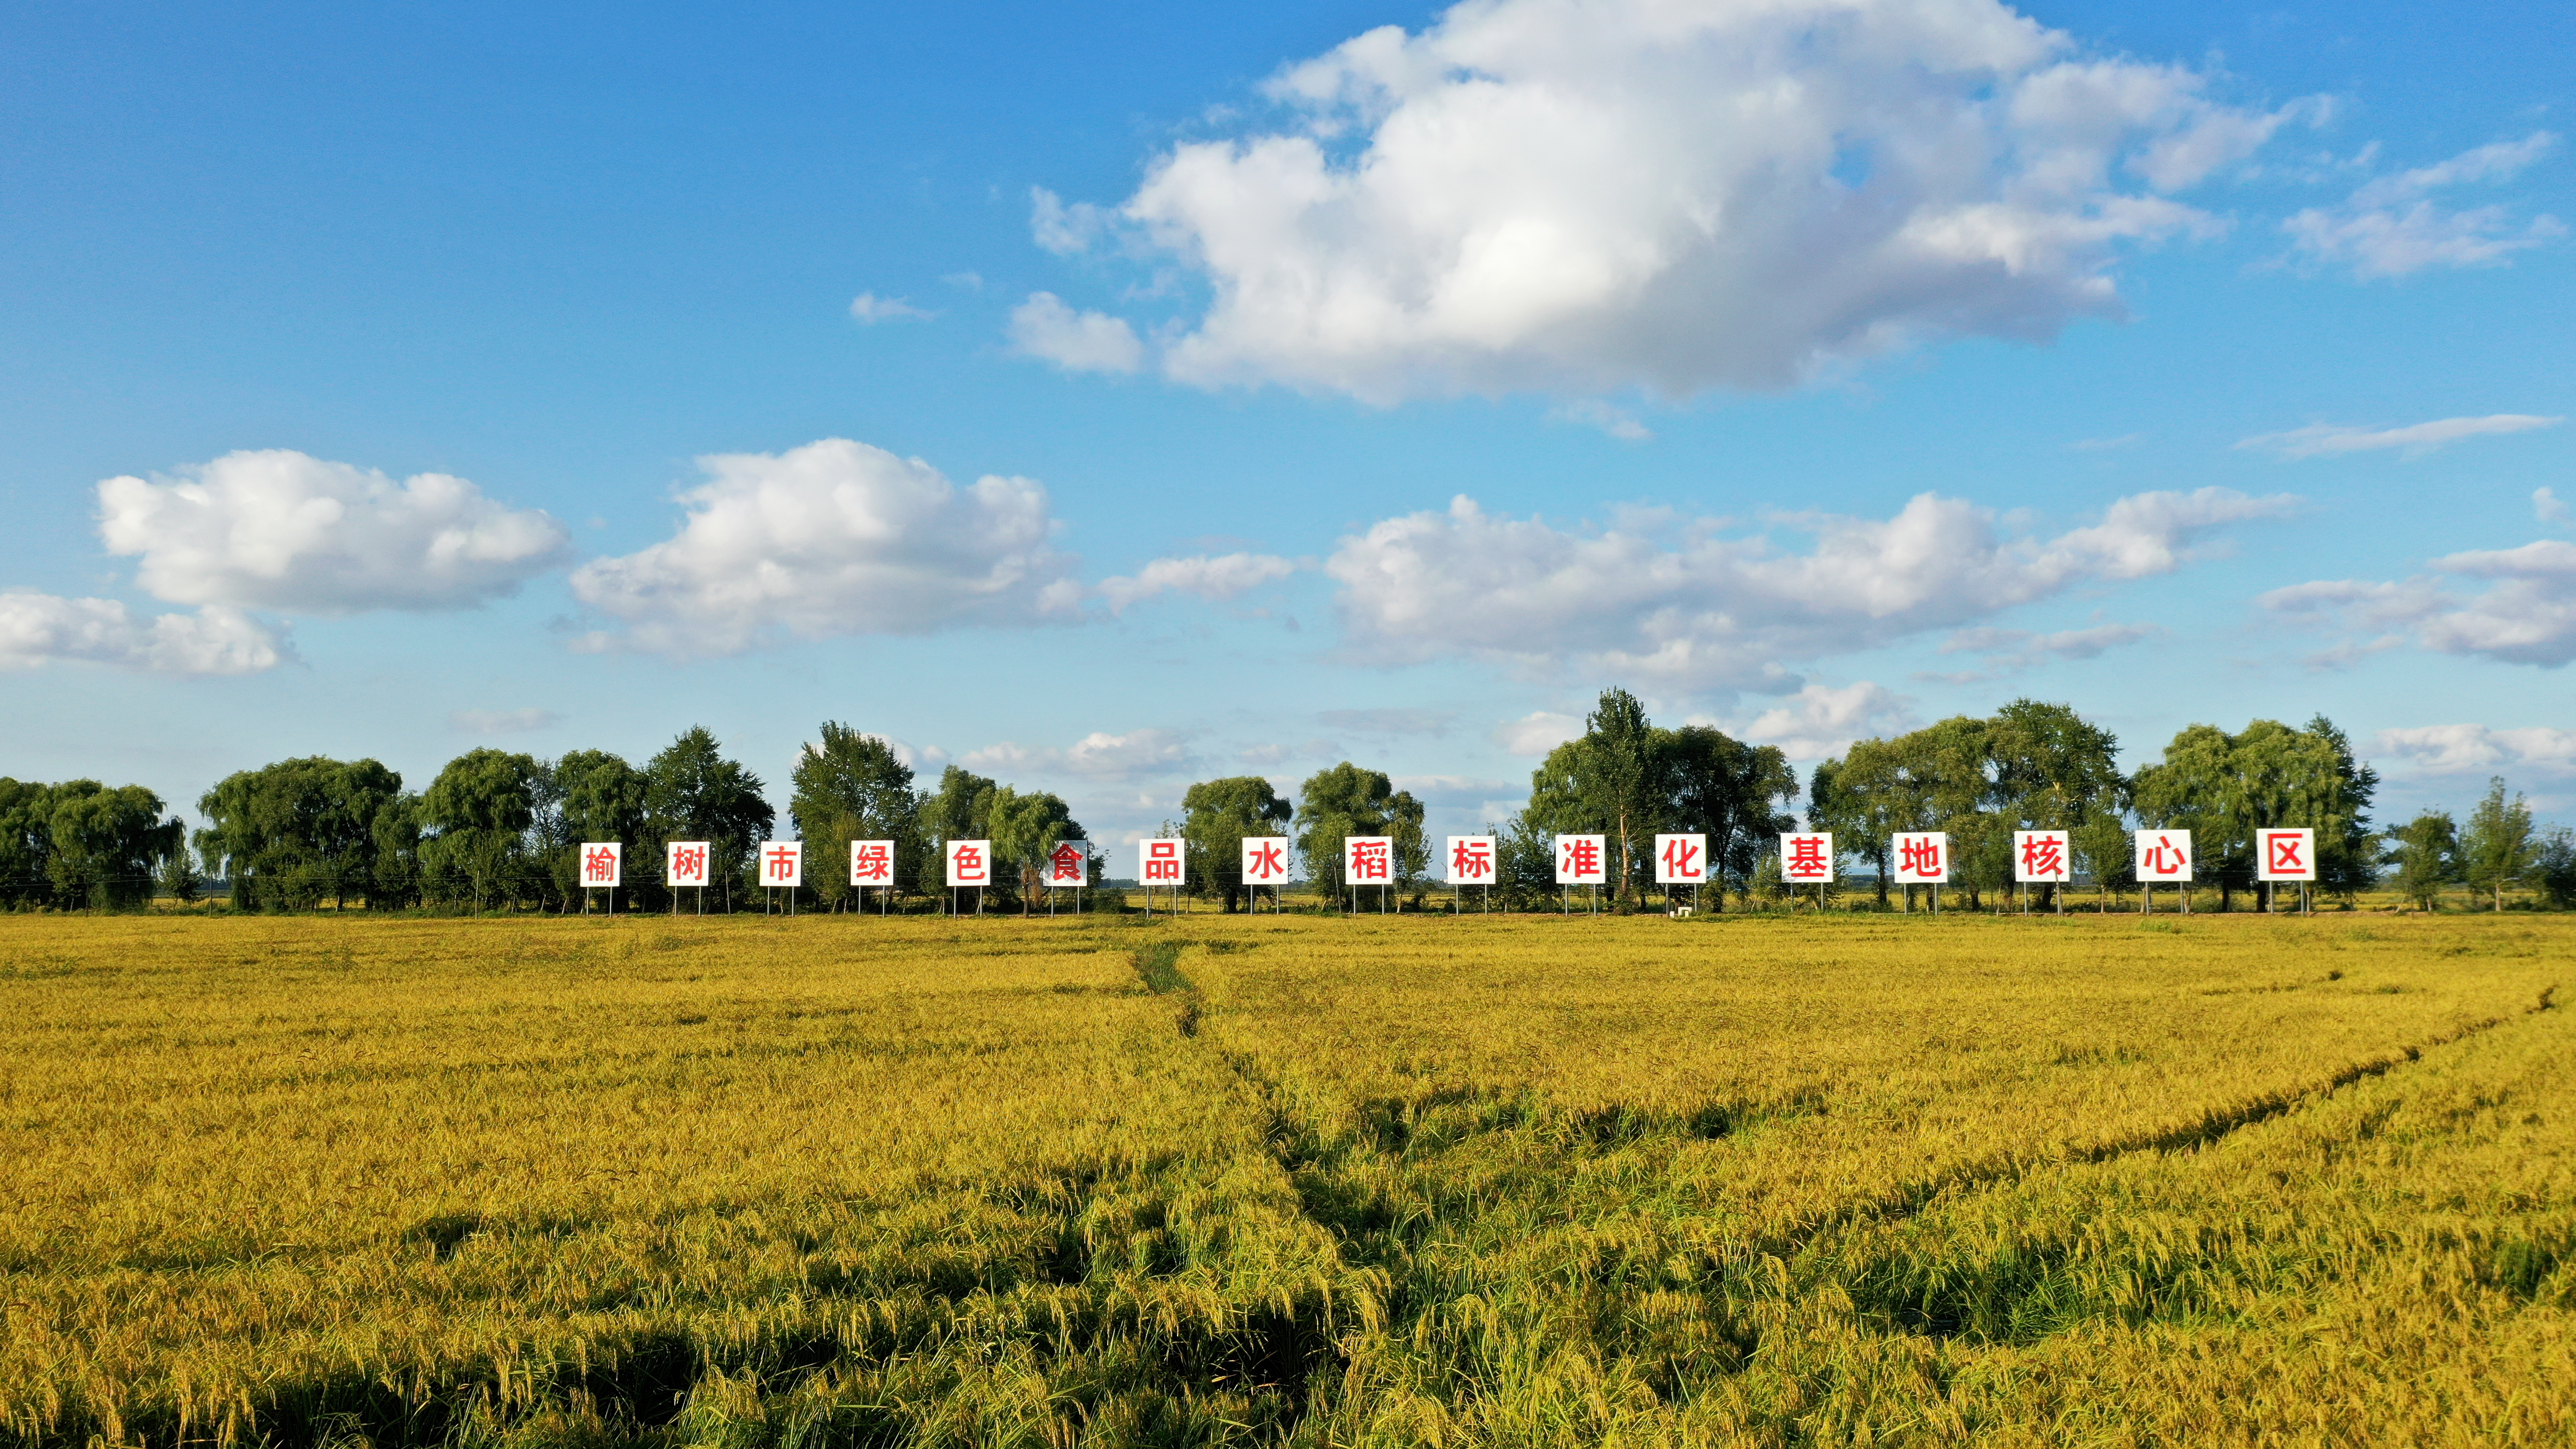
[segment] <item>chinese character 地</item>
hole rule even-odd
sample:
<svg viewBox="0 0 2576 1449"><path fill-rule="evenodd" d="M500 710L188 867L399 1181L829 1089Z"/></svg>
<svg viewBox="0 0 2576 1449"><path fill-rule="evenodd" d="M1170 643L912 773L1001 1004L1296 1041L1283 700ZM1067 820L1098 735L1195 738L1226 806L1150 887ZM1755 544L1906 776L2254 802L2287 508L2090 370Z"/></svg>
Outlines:
<svg viewBox="0 0 2576 1449"><path fill-rule="evenodd" d="M1941 861L1941 842L1931 839L1914 838L1900 840L1899 872L1913 876L1939 876L1945 874Z"/></svg>

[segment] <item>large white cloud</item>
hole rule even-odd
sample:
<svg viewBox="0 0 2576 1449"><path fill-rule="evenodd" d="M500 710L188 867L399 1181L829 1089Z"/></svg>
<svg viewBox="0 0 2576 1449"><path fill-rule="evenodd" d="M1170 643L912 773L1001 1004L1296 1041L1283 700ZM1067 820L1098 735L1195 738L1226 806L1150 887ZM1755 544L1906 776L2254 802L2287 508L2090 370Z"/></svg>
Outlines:
<svg viewBox="0 0 2576 1449"><path fill-rule="evenodd" d="M2260 601L2280 613L2310 616L2375 633L2373 637L2350 641L2317 657L2319 662L2336 663L2412 641L2425 649L2552 668L2576 661L2576 543L2542 539L2513 549L2468 551L2430 560L2431 575L2396 581L2323 580L2272 591ZM2487 580L2484 589L2464 588L2460 580Z"/></svg>
<svg viewBox="0 0 2576 1449"><path fill-rule="evenodd" d="M2304 209L2282 223L2297 252L2309 260L2346 266L2361 279L2397 277L2428 269L2503 265L2517 252L2565 235L2564 226L2546 213L2525 219L2500 204L2451 208L2434 199L2443 190L2465 184L2508 180L2556 148L2557 136L2544 130L2519 140L2479 146L2439 163L2377 178L2361 186L2341 206Z"/></svg>
<svg viewBox="0 0 2576 1449"><path fill-rule="evenodd" d="M256 673L275 666L290 653L270 631L236 609L211 604L195 612L136 618L121 601L96 598L67 598L28 591L0 591L0 669L30 668L53 662L101 663L150 672L187 675L234 675Z"/></svg>
<svg viewBox="0 0 2576 1449"><path fill-rule="evenodd" d="M1719 386L1772 388L1924 338L1965 335L2044 340L2075 319L2121 313L2110 269L2120 245L2217 230L2215 219L2171 196L2249 154L2301 107L2261 113L2213 101L2208 76L2188 67L2101 59L1995 0L1468 0L1418 34L1383 26L1280 73L1266 89L1288 114L1272 129L1178 146L1158 160L1118 216L1205 281L1211 303L1162 355L1170 376L1205 385L1275 381L1389 401L1413 394L1534 388L1564 394L1642 387L1677 396ZM1045 196L1032 225L1051 249L1072 252L1101 236L1103 215Z"/></svg>
<svg viewBox="0 0 2576 1449"><path fill-rule="evenodd" d="M573 572L572 587L583 605L622 624L624 633L589 635L591 647L625 644L674 656L735 654L783 634L806 639L861 634L922 634L950 627L1027 625L1076 613L1082 589L1070 576L1075 560L1054 550L1047 492L1027 478L987 476L962 489L925 462L845 439L826 439L778 454L725 454L697 460L709 480L678 495L689 513L675 537L630 555L592 560Z"/></svg>
<svg viewBox="0 0 2576 1449"><path fill-rule="evenodd" d="M2549 727L2495 728L2475 723L2382 729L2377 736L2378 753L2402 773L2410 775L2443 775L2494 772L2509 768L2562 777L2576 775L2576 730Z"/></svg>
<svg viewBox="0 0 2576 1449"><path fill-rule="evenodd" d="M1539 519L1494 517L1462 494L1447 510L1394 517L1343 541L1324 567L1337 582L1347 644L1364 657L1398 663L1461 655L1540 666L1576 661L1596 673L1660 680L1685 689L1793 686L1789 666L1977 621L2083 583L2142 578L2177 569L2224 524L2284 514L2294 501L2206 488L2193 493L2146 493L2116 500L2098 523L2044 539L2007 534L1990 512L1962 500L1922 493L1888 520L1810 514L1779 520L1815 536L1809 552L1781 552L1763 535L1729 535L1722 522L1640 513L1600 529L1565 529Z"/></svg>
<svg viewBox="0 0 2576 1449"><path fill-rule="evenodd" d="M485 496L471 481L431 472L397 482L383 473L287 450L242 451L150 479L123 475L97 484L100 534L111 554L139 556L137 583L167 601L341 615L373 609L437 610L467 607L513 593L528 579L559 566L566 558L569 538L561 525L543 511L511 509Z"/></svg>

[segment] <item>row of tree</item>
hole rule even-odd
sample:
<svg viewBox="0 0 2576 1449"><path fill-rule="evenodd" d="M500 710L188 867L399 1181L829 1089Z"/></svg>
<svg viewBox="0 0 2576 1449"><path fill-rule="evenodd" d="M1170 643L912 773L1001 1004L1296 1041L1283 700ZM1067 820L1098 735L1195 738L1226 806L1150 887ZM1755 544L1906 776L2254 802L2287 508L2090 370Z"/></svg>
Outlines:
<svg viewBox="0 0 2576 1449"><path fill-rule="evenodd" d="M1954 886L1973 908L2011 884L2013 831L2067 830L2080 874L2113 891L2131 887L2131 829L2190 829L2201 883L2231 897L2253 886L2255 831L2288 826L2314 829L2322 889L2347 894L2377 881L2388 864L2408 897L2428 904L2452 884L2484 892L2499 909L2506 888L2529 883L2560 903L2576 903L2576 837L2536 829L2527 805L2497 782L2464 826L2433 810L2382 834L2369 821L2378 778L2322 716L2300 729L2259 719L2237 733L2197 724L2175 736L2157 763L2124 775L2113 735L2063 705L2017 700L1988 718L1956 717L1894 738L1863 740L1801 781L1782 754L1703 726L1657 727L1633 694L1603 692L1581 736L1556 747L1533 773L1528 806L1498 826L1495 904L1516 909L1555 899L1555 834L1607 836L1612 901L1634 905L1652 883L1651 837L1667 831L1706 836L1716 905L1778 886L1777 834L1797 827L1802 792L1808 828L1836 831L1842 856L1872 863L1878 900L1888 900L1891 837L1906 830L1948 833ZM607 751L574 751L552 760L485 748L456 757L420 792L375 760L291 759L227 777L198 801L206 825L193 836L144 788L0 781L0 905L110 908L195 891L198 868L226 880L240 909L440 904L571 909L581 896L579 844L607 839L627 844L626 902L650 910L673 903L659 873L666 841L710 843L710 907L724 911L757 892L756 848L781 831L761 780L699 727L637 766ZM828 721L792 767L789 830L806 843L807 896L828 908L852 903L843 862L853 839L892 840L898 894L929 895L941 889L940 841L991 840L996 884L972 898L975 909L1031 909L1048 853L1085 832L1056 794L1019 790L952 765L927 789L883 739ZM1188 890L1235 909L1248 899L1239 864L1245 838L1288 836L1306 882L1330 896L1342 893L1343 842L1354 834L1392 839L1397 891L1416 894L1434 874L1422 803L1383 773L1343 761L1306 779L1293 802L1258 775L1195 783L1164 832L1186 841Z"/></svg>

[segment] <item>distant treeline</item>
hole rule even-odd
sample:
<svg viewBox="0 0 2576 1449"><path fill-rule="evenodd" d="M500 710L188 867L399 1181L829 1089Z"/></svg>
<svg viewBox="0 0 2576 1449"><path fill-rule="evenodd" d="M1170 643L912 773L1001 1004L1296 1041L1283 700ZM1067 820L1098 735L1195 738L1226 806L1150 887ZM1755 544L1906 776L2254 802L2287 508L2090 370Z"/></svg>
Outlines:
<svg viewBox="0 0 2576 1449"><path fill-rule="evenodd" d="M675 903L660 879L665 841L709 841L712 885L689 906L721 911L764 900L753 857L762 841L787 833L805 841L804 902L828 909L855 903L846 868L851 840L894 840L897 901L945 898L939 841L991 840L998 884L973 894L975 910L1028 910L1045 897L1037 873L1052 847L1087 835L1055 793L1019 790L953 765L927 790L882 739L827 721L792 769L789 832L781 832L761 779L696 726L638 767L607 751L573 751L553 760L486 748L459 755L421 792L375 760L291 759L229 776L197 802L207 825L191 836L147 788L0 781L0 906L109 909L198 894L203 876L226 880L235 909L579 908L579 843L624 842L626 907L659 910ZM2551 905L2576 904L2576 837L2535 827L2528 807L2498 779L2465 824L2430 810L2390 830L2370 822L2378 779L2329 720L2183 729L2155 765L2121 773L2114 736L2062 705L2020 699L1988 718L1957 717L1896 738L1864 740L1801 780L1777 747L1746 744L1708 726L1657 727L1634 696L1615 687L1534 772L1527 807L1494 826L1499 868L1491 903L1505 909L1555 904L1553 835L1608 836L1612 900L1634 904L1651 888L1651 838L1659 831L1707 836L1716 906L1779 893L1777 835L1798 825L1836 832L1846 879L1888 900L1888 842L1899 831L1947 831L1956 889L1972 908L2012 883L2012 831L2067 830L2082 877L2111 892L2131 888L2131 829L2190 829L2201 882L2228 902L2254 885L2254 832L2271 827L2314 830L2323 892L2346 896L2387 879L2426 906L2456 884L2501 907L2505 889L2529 887ZM1311 888L1337 897L1345 836L1391 837L1399 894L1420 895L1432 875L1423 804L1381 772L1344 761L1307 778L1293 802L1258 775L1197 782L1161 833L1186 840L1188 892L1235 909L1248 899L1239 868L1244 837L1291 834Z"/></svg>

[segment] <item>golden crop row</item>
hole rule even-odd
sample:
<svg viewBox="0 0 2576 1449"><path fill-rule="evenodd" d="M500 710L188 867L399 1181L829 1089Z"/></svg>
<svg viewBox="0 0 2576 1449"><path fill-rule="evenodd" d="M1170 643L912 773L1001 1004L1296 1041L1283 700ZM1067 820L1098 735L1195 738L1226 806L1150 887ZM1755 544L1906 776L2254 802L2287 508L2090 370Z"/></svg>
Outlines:
<svg viewBox="0 0 2576 1449"><path fill-rule="evenodd" d="M2554 919L2061 919L1393 920L1191 916L1172 921L736 920L0 919L0 1422L22 1443L1187 1443L1420 1444L2562 1442L2576 1430L2575 1032L2547 1000L2576 933Z"/></svg>

